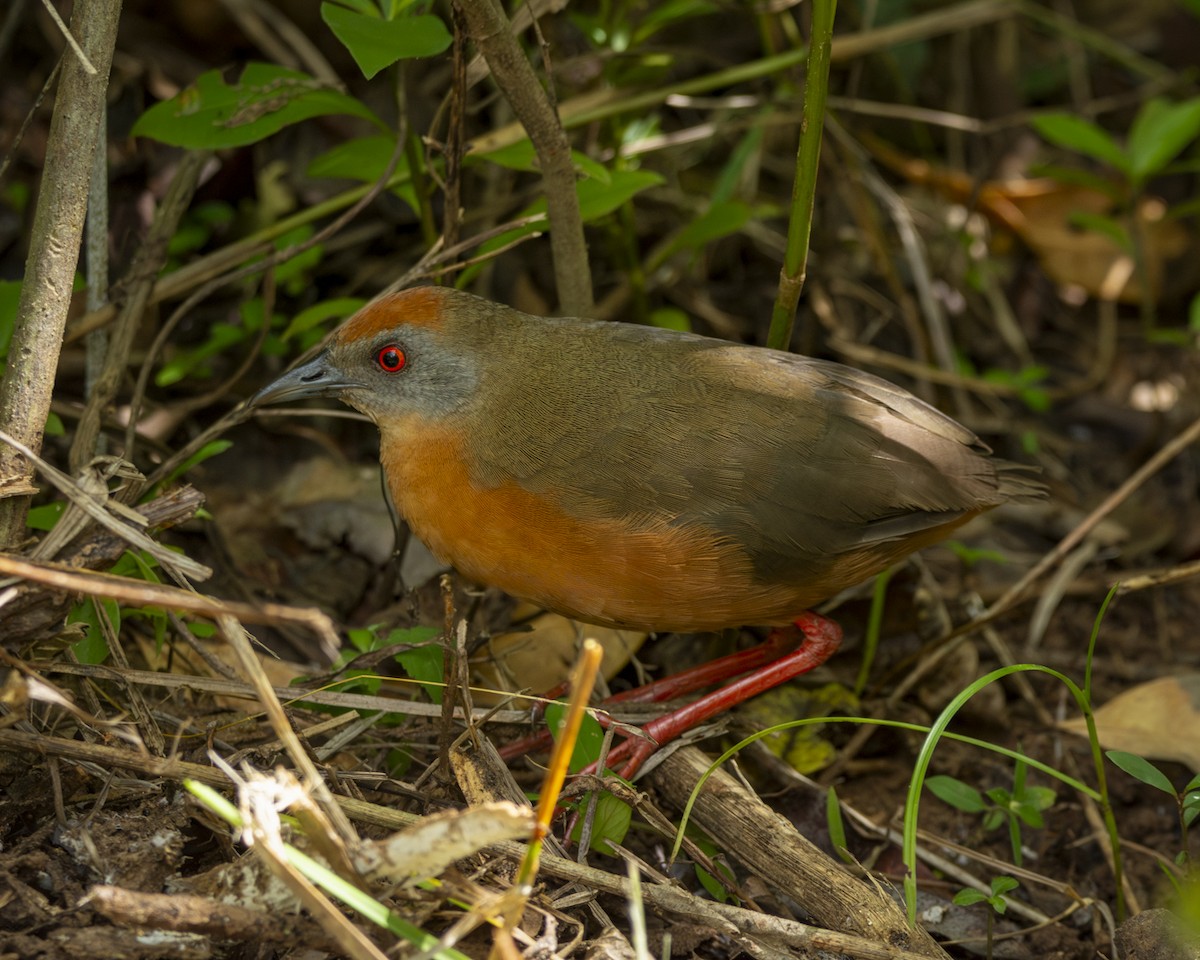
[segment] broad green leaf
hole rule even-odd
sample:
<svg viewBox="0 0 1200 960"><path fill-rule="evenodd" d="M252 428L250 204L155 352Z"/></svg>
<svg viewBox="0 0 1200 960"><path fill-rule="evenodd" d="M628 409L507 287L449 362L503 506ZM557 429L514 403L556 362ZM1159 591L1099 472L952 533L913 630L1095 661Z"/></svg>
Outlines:
<svg viewBox="0 0 1200 960"><path fill-rule="evenodd" d="M1111 762L1134 778L1149 786L1153 787L1174 797L1176 792L1169 779L1155 766L1147 760L1137 755L1122 751L1112 750L1105 754Z"/></svg>
<svg viewBox="0 0 1200 960"><path fill-rule="evenodd" d="M287 126L316 116L343 114L360 117L382 128L384 124L361 101L325 86L305 73L263 63L249 63L236 84L228 85L218 70L207 72L172 99L152 106L135 123L132 132L173 146L212 149L242 146L257 142Z"/></svg>
<svg viewBox="0 0 1200 960"><path fill-rule="evenodd" d="M987 809L987 805L978 790L952 777L941 775L926 778L925 786L940 799L959 810L970 813L979 813Z"/></svg>
<svg viewBox="0 0 1200 960"><path fill-rule="evenodd" d="M446 50L452 42L452 38L441 18L431 14L407 16L394 20L385 20L360 13L326 2L321 5L321 14L324 21L352 55L365 77L370 80L381 70L402 59L434 56Z"/></svg>
<svg viewBox="0 0 1200 960"><path fill-rule="evenodd" d="M1160 172L1200 135L1200 96L1178 104L1156 98L1144 104L1134 121L1129 133L1128 148L1134 180L1140 183Z"/></svg>
<svg viewBox="0 0 1200 960"><path fill-rule="evenodd" d="M1110 165L1126 173L1130 172L1130 160L1119 144L1104 130L1097 125L1083 118L1068 113L1047 113L1033 119L1033 126L1045 139L1056 145L1093 158Z"/></svg>

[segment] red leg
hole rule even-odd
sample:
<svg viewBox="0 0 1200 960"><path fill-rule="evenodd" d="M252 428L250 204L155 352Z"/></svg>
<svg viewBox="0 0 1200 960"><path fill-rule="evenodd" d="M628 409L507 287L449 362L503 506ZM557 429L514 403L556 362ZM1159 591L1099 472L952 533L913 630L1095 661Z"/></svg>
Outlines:
<svg viewBox="0 0 1200 960"><path fill-rule="evenodd" d="M601 706L631 702L648 703L672 700L695 691L764 667L777 661L796 646L797 640L792 630L773 630L764 642L746 650L737 652L609 697L601 702ZM551 736L546 730L505 745L499 752L503 759L511 760L534 751L547 748L551 741ZM556 692L548 693L546 697L555 697L561 694L561 689L556 688Z"/></svg>
<svg viewBox="0 0 1200 960"><path fill-rule="evenodd" d="M795 620L795 625L805 635L804 643L797 649L779 658L751 674L733 682L677 710L649 722L641 729L650 739L630 738L611 751L607 759L607 765L625 764L618 769L621 776L629 779L659 746L677 737L682 733L750 698L820 666L837 650L842 638L842 630L835 622L808 610ZM594 765L580 772L594 773ZM769 646L772 641L768 640L757 649Z"/></svg>

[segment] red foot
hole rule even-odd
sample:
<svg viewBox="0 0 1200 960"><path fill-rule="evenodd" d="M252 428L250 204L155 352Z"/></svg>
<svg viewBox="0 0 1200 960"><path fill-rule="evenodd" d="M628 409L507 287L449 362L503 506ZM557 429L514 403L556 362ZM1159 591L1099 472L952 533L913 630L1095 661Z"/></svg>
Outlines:
<svg viewBox="0 0 1200 960"><path fill-rule="evenodd" d="M835 622L808 610L795 620L795 625L805 636L800 648L789 650L795 639L785 631L776 630L760 645L607 699L602 703L659 701L677 697L732 676L753 672L677 710L655 719L643 726L642 731L649 739L631 737L611 751L606 761L610 768L622 763L618 774L629 779L659 746L677 737L684 732L750 698L820 666L837 650L842 638L842 630ZM537 748L550 738L547 734L526 738L503 749L500 754L510 759ZM596 773L594 764L581 773Z"/></svg>

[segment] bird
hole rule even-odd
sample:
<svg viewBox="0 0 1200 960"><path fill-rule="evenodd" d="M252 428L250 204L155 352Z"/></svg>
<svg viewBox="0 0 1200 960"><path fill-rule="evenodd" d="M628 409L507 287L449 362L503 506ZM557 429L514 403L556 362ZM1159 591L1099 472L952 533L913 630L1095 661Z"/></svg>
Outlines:
<svg viewBox="0 0 1200 960"><path fill-rule="evenodd" d="M251 406L313 398L337 398L372 419L380 431L380 460L391 501L416 536L464 577L585 623L656 632L694 633L746 626L799 626L808 639L779 672L808 670L836 650L841 630L808 608L870 577L1002 502L1038 500L1044 491L1031 469L997 458L972 431L895 384L837 362L626 322L533 316L450 287L424 286L382 296L344 322L318 356L278 377L252 397Z"/></svg>

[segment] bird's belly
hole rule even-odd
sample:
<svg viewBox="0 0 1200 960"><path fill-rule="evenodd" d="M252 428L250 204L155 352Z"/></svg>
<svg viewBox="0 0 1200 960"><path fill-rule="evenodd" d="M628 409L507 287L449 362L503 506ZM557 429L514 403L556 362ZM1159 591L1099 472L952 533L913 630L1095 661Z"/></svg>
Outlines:
<svg viewBox="0 0 1200 960"><path fill-rule="evenodd" d="M467 577L584 622L649 630L692 632L737 626L785 624L814 603L871 573L819 564L797 569L785 584L758 580L750 558L739 544L698 523L675 519L635 522L575 515L553 498L533 493L512 481L486 488L473 481L452 435L437 437L424 430L420 445L383 441L382 458L394 502L417 536L438 556Z"/></svg>

